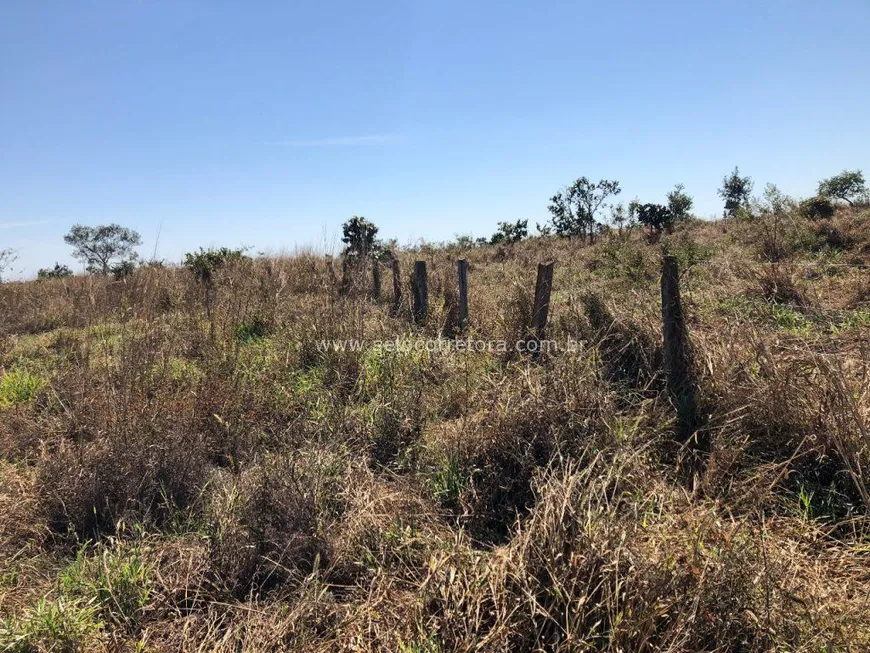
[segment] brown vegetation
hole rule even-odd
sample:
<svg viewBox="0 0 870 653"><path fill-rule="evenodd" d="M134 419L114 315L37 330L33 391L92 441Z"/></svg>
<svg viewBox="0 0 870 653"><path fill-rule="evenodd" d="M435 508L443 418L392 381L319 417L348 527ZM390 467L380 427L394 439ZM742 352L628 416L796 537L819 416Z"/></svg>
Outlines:
<svg viewBox="0 0 870 653"><path fill-rule="evenodd" d="M372 299L363 280L342 293L320 255L240 260L216 272L207 287L184 268L144 267L120 281L90 276L0 285L0 645L3 650L259 651L278 650L523 651L867 650L870 646L870 575L867 564L870 505L870 376L868 372L870 215L858 207L817 222L799 216L685 223L653 245L640 235L602 237L592 246L556 237L478 247L434 246L396 252L405 278L418 258L428 261L429 317L424 327L411 325L408 287L398 315L392 315L388 266L381 300ZM663 383L658 278L662 249L679 259L702 427L710 443L702 471L690 480L677 472L686 446L674 437L675 415ZM372 342L434 338L455 328L456 261L469 259L469 336L514 341L526 335L537 262L556 261L548 338L580 345L533 359L514 352L388 350ZM361 350L318 347L320 340L365 339Z"/></svg>

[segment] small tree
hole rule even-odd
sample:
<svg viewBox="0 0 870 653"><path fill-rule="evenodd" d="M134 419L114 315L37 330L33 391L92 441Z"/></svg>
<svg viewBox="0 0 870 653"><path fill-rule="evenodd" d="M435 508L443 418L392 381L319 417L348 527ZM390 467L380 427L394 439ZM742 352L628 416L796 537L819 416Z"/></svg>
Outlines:
<svg viewBox="0 0 870 653"><path fill-rule="evenodd" d="M795 203L793 199L781 191L775 184L767 183L763 195L763 208L764 212L775 216L779 216L787 213L795 208Z"/></svg>
<svg viewBox="0 0 870 653"><path fill-rule="evenodd" d="M649 228L651 233L657 234L666 229L670 229L673 225L674 221L674 216L670 208L663 205L650 203L637 205L637 213L638 221Z"/></svg>
<svg viewBox="0 0 870 653"><path fill-rule="evenodd" d="M685 192L685 188L683 184L676 184L673 190L667 194L667 205L675 221L685 220L691 217L691 212L694 203L692 197Z"/></svg>
<svg viewBox="0 0 870 653"><path fill-rule="evenodd" d="M572 184L552 197L548 209L551 214L551 222L556 234L563 237L579 236L584 239L587 235L591 243L594 237L596 221L596 213L608 197L618 195L621 191L619 182L614 180L604 180L594 183L585 177L581 177Z"/></svg>
<svg viewBox="0 0 870 653"><path fill-rule="evenodd" d="M722 186L718 191L719 196L724 200L724 217L731 217L735 216L740 208L748 206L753 187L753 183L750 177L741 177L739 173L739 168L736 166L732 173L723 178Z"/></svg>
<svg viewBox="0 0 870 653"><path fill-rule="evenodd" d="M13 263L17 260L18 256L16 250L9 248L4 249L0 249L0 282L2 282L2 277L6 270L10 268Z"/></svg>
<svg viewBox="0 0 870 653"><path fill-rule="evenodd" d="M74 248L73 256L85 263L88 272L108 275L115 267L118 271L126 269L139 258L134 249L141 244L141 238L137 231L114 224L92 227L75 224L64 238L65 242Z"/></svg>
<svg viewBox="0 0 870 653"><path fill-rule="evenodd" d="M490 240L491 244L512 244L520 241L528 236L528 220L517 220L515 223L503 222L498 223L499 230L494 234Z"/></svg>
<svg viewBox="0 0 870 653"><path fill-rule="evenodd" d="M73 272L67 265L58 263L56 262L53 268L42 268L37 271L37 279L43 279L66 278L72 276Z"/></svg>
<svg viewBox="0 0 870 653"><path fill-rule="evenodd" d="M868 191L863 174L861 170L856 170L852 171L845 171L828 179L821 181L818 187L818 196L846 201L852 207L856 201L866 200L868 196Z"/></svg>
<svg viewBox="0 0 870 653"><path fill-rule="evenodd" d="M342 242L346 244L344 252L345 256L354 256L359 257L376 254L379 247L376 238L378 231L378 227L372 222L361 216L354 216L345 222L342 228L343 233Z"/></svg>

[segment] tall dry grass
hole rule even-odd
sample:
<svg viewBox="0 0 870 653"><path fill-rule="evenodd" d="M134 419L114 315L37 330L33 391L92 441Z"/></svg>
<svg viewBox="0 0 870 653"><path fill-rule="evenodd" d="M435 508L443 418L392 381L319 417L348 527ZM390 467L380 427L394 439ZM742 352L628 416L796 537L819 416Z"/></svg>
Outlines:
<svg viewBox="0 0 870 653"><path fill-rule="evenodd" d="M208 289L183 268L144 268L120 282L84 277L0 285L0 646L10 650L402 650L406 651L577 650L865 650L870 644L866 560L870 478L867 267L867 214L847 210L821 225L792 217L771 261L768 223L687 224L654 245L641 236L602 238L594 247L550 238L492 247L423 246L398 253L406 294L393 315L389 271L383 270L383 297L371 298L367 265L342 287L340 264L333 279L326 258L310 253L245 261L216 273ZM700 474L689 481L678 471L687 446L674 438L675 412L662 379L658 269L662 247L679 258L703 433L711 443ZM455 264L461 256L470 262L470 338L516 340L526 336L536 263L556 261L549 337L576 348L533 358L514 352L394 350L372 346L375 341L414 342L456 330ZM411 325L407 283L415 258L428 261L431 312L425 326ZM365 340L360 350L318 347L320 340Z"/></svg>

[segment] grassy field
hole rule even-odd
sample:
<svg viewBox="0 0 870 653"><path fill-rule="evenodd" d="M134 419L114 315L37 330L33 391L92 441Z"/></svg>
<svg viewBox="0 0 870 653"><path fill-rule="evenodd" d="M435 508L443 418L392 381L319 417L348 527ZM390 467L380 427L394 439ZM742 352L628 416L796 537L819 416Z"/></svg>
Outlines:
<svg viewBox="0 0 870 653"><path fill-rule="evenodd" d="M430 314L425 327L410 324L407 305L391 316L391 279L384 268L384 299L372 300L363 279L345 295L335 291L325 257L309 254L240 261L215 273L209 290L183 267L144 267L120 282L94 276L0 284L0 651L175 651L364 650L414 651L736 650L867 651L870 645L870 210L843 209L831 220L809 221L795 215L685 224L653 243L642 233L601 237L594 245L545 237L501 246L426 246L397 252L404 277L418 258L429 265ZM686 471L692 445L675 439L675 414L662 377L659 271L663 249L679 258L702 435L711 443L693 474ZM456 259L470 262L470 339L513 343L526 335L537 262L555 261L548 339L577 345L532 359L513 350L424 349L414 344L456 330ZM324 344L360 340L360 348Z"/></svg>

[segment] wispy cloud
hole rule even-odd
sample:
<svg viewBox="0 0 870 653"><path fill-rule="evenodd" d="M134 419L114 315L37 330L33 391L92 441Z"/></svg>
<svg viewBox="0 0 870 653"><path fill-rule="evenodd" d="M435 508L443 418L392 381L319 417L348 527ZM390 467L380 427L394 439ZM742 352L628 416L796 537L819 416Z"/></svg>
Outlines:
<svg viewBox="0 0 870 653"><path fill-rule="evenodd" d="M381 134L377 135L354 136L348 137L334 137L318 139L302 140L289 140L273 141L271 144L289 147L309 148L324 147L349 147L386 144L395 140L395 134Z"/></svg>
<svg viewBox="0 0 870 653"><path fill-rule="evenodd" d="M38 220L34 221L10 222L0 222L0 229L4 229L23 228L40 225L48 224L52 221L46 220Z"/></svg>

